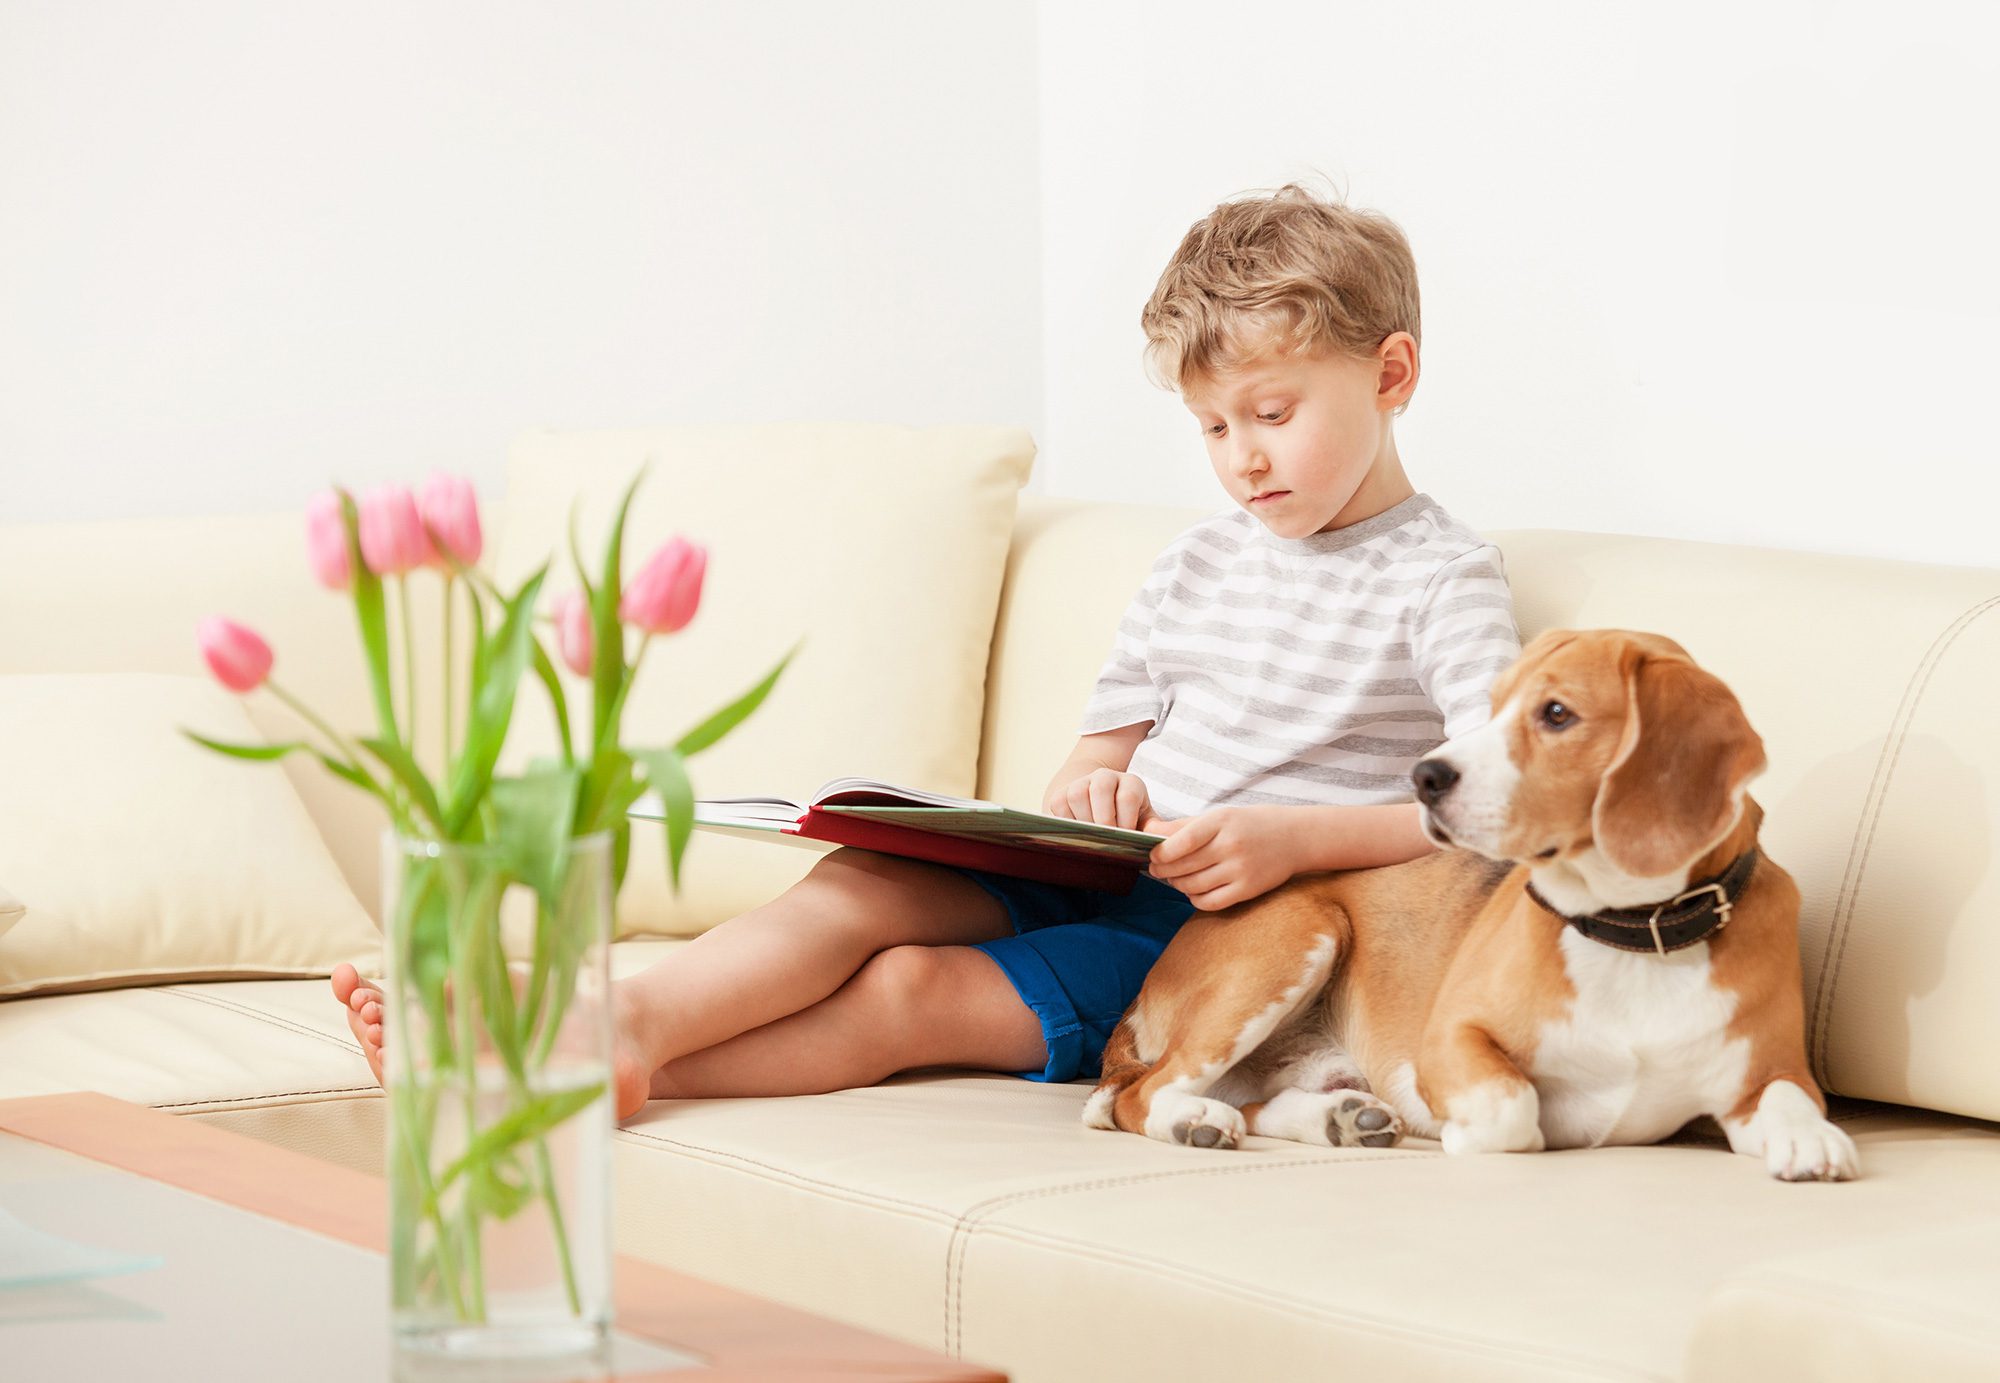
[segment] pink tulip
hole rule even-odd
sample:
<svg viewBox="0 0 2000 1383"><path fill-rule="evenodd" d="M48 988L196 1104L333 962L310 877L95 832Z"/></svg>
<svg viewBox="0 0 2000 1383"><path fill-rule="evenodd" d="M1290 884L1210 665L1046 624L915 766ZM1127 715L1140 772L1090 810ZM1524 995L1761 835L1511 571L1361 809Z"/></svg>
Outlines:
<svg viewBox="0 0 2000 1383"><path fill-rule="evenodd" d="M653 634L671 634L685 627L697 611L707 559L706 549L677 536L660 549L625 588L619 611L620 619Z"/></svg>
<svg viewBox="0 0 2000 1383"><path fill-rule="evenodd" d="M435 551L424 530L413 495L406 487L387 485L372 490L359 504L359 540L364 560L372 572L384 576L402 574L435 561Z"/></svg>
<svg viewBox="0 0 2000 1383"><path fill-rule="evenodd" d="M590 607L582 591L570 591L557 598L553 612L560 656L567 667L579 676L588 677L592 671L594 644Z"/></svg>
<svg viewBox="0 0 2000 1383"><path fill-rule="evenodd" d="M423 524L439 549L467 567L476 565L484 548L475 492L469 480L436 471L426 480L418 497L418 506ZM449 567L440 559L437 565Z"/></svg>
<svg viewBox="0 0 2000 1383"><path fill-rule="evenodd" d="M316 496L308 503L306 513L308 559L315 579L322 585L334 591L346 590L352 583L350 558L339 492L329 491Z"/></svg>
<svg viewBox="0 0 2000 1383"><path fill-rule="evenodd" d="M240 695L254 691L266 681L274 661L272 650L260 636L243 625L219 616L211 616L200 621L197 627L197 639L202 654L216 678L228 689Z"/></svg>

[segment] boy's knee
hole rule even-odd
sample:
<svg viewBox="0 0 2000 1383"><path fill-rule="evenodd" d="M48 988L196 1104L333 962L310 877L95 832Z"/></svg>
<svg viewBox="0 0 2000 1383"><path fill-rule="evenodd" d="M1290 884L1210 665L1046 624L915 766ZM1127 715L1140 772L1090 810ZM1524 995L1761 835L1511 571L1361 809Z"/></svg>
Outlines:
<svg viewBox="0 0 2000 1383"><path fill-rule="evenodd" d="M973 948L958 946L896 945L876 953L852 980L868 994L870 1011L878 1015L891 1034L925 1033L964 1022L992 997L988 988L1010 987L997 967Z"/></svg>

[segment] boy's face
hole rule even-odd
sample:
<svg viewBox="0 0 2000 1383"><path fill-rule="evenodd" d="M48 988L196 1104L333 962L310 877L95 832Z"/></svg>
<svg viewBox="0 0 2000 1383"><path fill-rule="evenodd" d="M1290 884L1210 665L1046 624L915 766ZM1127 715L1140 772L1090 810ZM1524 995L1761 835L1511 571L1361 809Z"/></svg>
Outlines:
<svg viewBox="0 0 2000 1383"><path fill-rule="evenodd" d="M1413 343L1407 333L1396 333L1370 358L1334 354L1290 357L1266 356L1190 386L1183 400L1199 422L1215 475L1231 496L1278 537L1298 538L1344 526L1378 512L1365 488L1381 459L1395 457L1390 424L1393 408L1408 397L1416 382Z"/></svg>

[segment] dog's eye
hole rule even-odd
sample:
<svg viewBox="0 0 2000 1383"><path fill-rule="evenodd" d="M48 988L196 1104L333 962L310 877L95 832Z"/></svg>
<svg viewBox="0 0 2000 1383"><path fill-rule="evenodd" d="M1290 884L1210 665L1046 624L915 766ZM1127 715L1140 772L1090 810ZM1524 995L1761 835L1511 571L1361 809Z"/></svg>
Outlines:
<svg viewBox="0 0 2000 1383"><path fill-rule="evenodd" d="M1574 721L1575 715L1563 702L1552 700L1541 709L1540 720L1552 729L1563 729Z"/></svg>

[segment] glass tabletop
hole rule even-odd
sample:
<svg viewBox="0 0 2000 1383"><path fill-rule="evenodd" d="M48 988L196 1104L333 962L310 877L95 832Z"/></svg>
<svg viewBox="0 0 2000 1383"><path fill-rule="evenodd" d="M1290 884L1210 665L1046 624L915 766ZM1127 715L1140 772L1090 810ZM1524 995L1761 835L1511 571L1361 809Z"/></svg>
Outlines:
<svg viewBox="0 0 2000 1383"><path fill-rule="evenodd" d="M39 1380L199 1377L206 1383L272 1379L350 1383L375 1377L480 1379L482 1383L550 1383L695 1367L701 1360L671 1348L617 1333L600 1361L466 1366L409 1359L392 1352L388 1316L388 1265L378 1254L8 1133L0 1132L0 1354L7 1377Z"/></svg>

